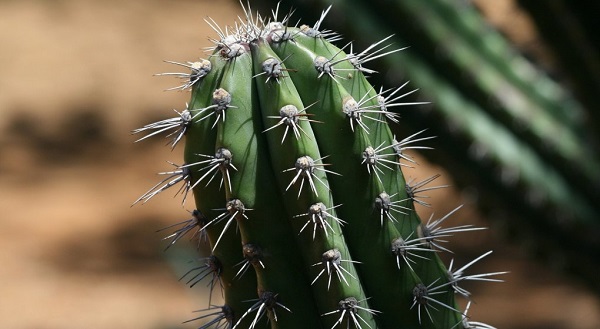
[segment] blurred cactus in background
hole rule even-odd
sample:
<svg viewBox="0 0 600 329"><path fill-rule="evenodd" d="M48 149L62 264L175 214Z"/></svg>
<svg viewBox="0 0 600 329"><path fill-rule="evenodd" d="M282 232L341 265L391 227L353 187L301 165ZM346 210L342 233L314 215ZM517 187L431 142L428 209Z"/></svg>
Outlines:
<svg viewBox="0 0 600 329"><path fill-rule="evenodd" d="M324 27L329 7L314 20L314 25L294 24L296 15L275 5L269 17L254 13L248 4L244 8L245 15L233 26L222 28L208 18L217 35L207 58L194 62L171 62L186 72L162 73L183 79L183 83L171 89L192 91L188 105L174 116L134 130L141 140L158 135L167 135L170 148L185 142L184 161L159 174L166 177L133 203L145 203L165 190L179 189L184 205L191 191L196 207L189 219L168 227L168 248L185 236L196 236L200 242L209 241L211 254L184 276L192 286L205 279L212 289L222 290L224 305L210 305L194 320L205 320L200 328L263 328L268 323L271 328L494 328L468 318L468 306L462 311L457 298L471 300L471 293L462 286L463 281L497 281L501 272L474 274L468 268L491 253L487 252L463 266L445 265L437 254L451 251L445 240L453 235L482 229L469 225L449 226L448 220L461 206L445 215L422 222L413 205L430 206L426 192L445 186L435 186L436 175L418 182L406 180L400 168L416 164L405 150L426 148L432 137L423 133L424 127L407 135L408 129L399 129L399 109L428 102L408 100L413 93L404 81L389 89L370 84L375 73L407 66L421 71L422 79L410 83L430 90L427 95L456 97L450 86L437 83L422 64L404 56L386 27L378 27L379 22L370 21L371 12L346 12L349 21L376 40L365 46L340 42L342 36ZM483 140L481 146L496 151L503 139L518 142L502 133ZM463 114L458 114L457 125L474 132L493 133L479 123L463 122ZM386 63L386 70L371 68L374 62ZM476 112L469 120L477 120L483 113ZM341 4L339 14L350 9ZM594 210L582 208L584 215Z"/></svg>
<svg viewBox="0 0 600 329"><path fill-rule="evenodd" d="M386 0L360 1L335 0L328 26L353 42L354 46L368 46L373 38L383 38L393 34L388 42L400 47L410 46L406 51L396 52L373 62L369 69L385 73L369 78L373 84L396 84L408 80L421 89L417 99L431 101L428 111L403 111L399 125L390 126L393 132L415 132L425 127L438 138L430 144L436 148L424 155L447 169L459 186L477 190L479 208L505 230L505 237L523 244L537 258L556 268L574 275L596 292L600 292L597 276L600 270L600 146L598 136L600 121L595 98L600 92L600 60L598 54L598 22L594 14L600 10L600 4L593 2L554 1L547 3L523 0L518 3L529 12L556 59L566 82L562 85L554 81L549 75L526 58L497 31L490 26L471 2L455 0ZM314 1L295 3L295 14L306 19L315 19L314 10L328 1Z"/></svg>

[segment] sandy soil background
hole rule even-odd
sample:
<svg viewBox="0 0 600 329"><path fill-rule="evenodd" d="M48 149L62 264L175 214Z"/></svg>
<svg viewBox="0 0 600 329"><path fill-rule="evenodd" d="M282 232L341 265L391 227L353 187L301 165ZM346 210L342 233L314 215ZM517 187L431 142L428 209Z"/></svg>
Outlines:
<svg viewBox="0 0 600 329"><path fill-rule="evenodd" d="M179 161L181 150L170 151L160 139L133 145L129 130L155 120L172 116L172 109L183 109L188 93L161 91L177 84L177 80L151 75L175 69L161 60L188 61L204 56L202 48L209 45L208 36L216 36L202 19L209 15L222 25L231 24L239 11L236 1L82 0L2 0L0 9L0 328L24 329L115 328L195 328L201 323L180 324L194 316L193 311L207 305L206 289L201 285L190 288L178 280L197 257L191 245L184 243L164 254L157 229L187 218L188 214L167 192L143 206L129 207L134 200L157 181L156 173L169 168L166 160ZM492 248L494 253L473 271L511 271L503 284L470 284L476 303L470 313L474 319L502 328L560 328L591 329L600 328L600 300L572 279L529 260L522 248L505 244L493 226L489 231L451 240L460 265ZM473 199L460 191L448 189L431 193L435 212L440 215L463 203L467 204L453 222L491 225L475 211ZM440 183L451 183L449 174L419 158L423 165L406 173L409 177L424 178L436 171L444 174ZM420 209L422 215L428 217L431 209Z"/></svg>

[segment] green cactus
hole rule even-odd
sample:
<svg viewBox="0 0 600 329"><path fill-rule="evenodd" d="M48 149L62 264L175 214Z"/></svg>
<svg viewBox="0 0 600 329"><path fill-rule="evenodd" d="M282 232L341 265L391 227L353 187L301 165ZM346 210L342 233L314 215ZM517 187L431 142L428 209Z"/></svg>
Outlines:
<svg viewBox="0 0 600 329"><path fill-rule="evenodd" d="M191 89L191 99L186 108L174 118L160 121L138 129L134 133L150 132L139 140L167 132L172 148L185 139L184 163L162 174L167 177L133 203L143 203L176 184L184 197L192 190L196 207L191 218L169 227L175 231L166 237L169 247L191 231L208 240L212 254L183 277L196 272L187 282L193 285L208 277L211 288L221 286L225 303L221 306L209 305L196 320L208 320L199 328L257 328L269 323L272 328L494 328L488 325L470 321L460 308L455 296L470 298L470 293L459 285L464 280L501 281L492 277L504 272L465 275L464 271L491 252L456 270L443 264L437 253L450 250L441 242L451 234L481 229L469 226L445 227L441 226L457 209L437 220L420 221L413 203L429 206L423 193L442 186L428 186L437 176L418 182L406 181L400 168L413 160L403 152L412 148L427 148L413 144L432 138L415 134L398 141L388 126L399 121L395 107L421 104L401 101L412 91L404 92L402 87L377 91L365 77L375 72L363 66L369 61L399 51L386 49L385 38L360 53L353 53L351 44L338 49L332 42L340 39L337 34L320 28L329 8L313 26L289 26L290 14L278 21L278 9L268 21L244 7L246 15L235 27L223 30L210 21L218 36L209 59L187 63L170 62L190 69L191 73L169 73L186 80L183 84L172 89Z"/></svg>

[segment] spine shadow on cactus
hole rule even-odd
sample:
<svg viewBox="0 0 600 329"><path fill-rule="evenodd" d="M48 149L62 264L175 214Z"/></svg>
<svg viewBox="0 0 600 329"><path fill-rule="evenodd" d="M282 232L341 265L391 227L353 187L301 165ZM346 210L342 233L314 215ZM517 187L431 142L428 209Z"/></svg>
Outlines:
<svg viewBox="0 0 600 329"><path fill-rule="evenodd" d="M257 328L267 323L273 328L494 328L471 320L459 308L455 295L471 298L470 292L458 286L464 280L502 281L491 277L505 272L463 275L463 271L488 253L452 273L452 262L447 269L437 253L450 250L439 243L454 233L479 230L469 225L446 228L439 226L458 209L439 219L422 223L415 210L414 203L431 206L422 200L422 193L442 186L426 187L437 175L416 183L404 179L401 168L415 162L402 151L428 147L411 144L432 138L413 135L398 142L388 127L388 122L398 122L397 107L422 104L402 102L402 87L376 92L365 76L374 72L363 66L369 61L401 50L389 50L383 39L360 53L354 54L351 43L339 49L331 43L340 36L320 28L330 6L313 26L288 26L290 14L278 21L278 9L268 21L251 12L249 5L243 9L246 15L234 28L222 30L212 20L210 24L219 36L208 60L186 63L168 62L191 69L191 73L168 73L184 80L183 84L172 89L192 89L187 109L174 118L163 120L133 131L148 134L137 141L166 132L172 148L185 139L184 163L133 203L145 202L164 190L181 183L180 192L193 191L196 208L191 219L169 226L176 230L166 237L170 246L189 232L206 237L212 252L203 265L187 272L199 271L188 283L209 277L211 288L219 281L225 303L221 306L208 305L195 320L208 320L199 328Z"/></svg>

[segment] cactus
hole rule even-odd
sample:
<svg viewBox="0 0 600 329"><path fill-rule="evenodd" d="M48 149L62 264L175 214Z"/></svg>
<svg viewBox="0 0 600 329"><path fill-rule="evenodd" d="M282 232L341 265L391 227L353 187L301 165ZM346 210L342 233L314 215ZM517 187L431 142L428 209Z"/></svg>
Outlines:
<svg viewBox="0 0 600 329"><path fill-rule="evenodd" d="M183 164L170 163L176 168L160 173L166 177L133 203L144 203L173 186L178 186L185 204L190 191L196 204L192 217L169 227L168 248L186 235L197 234L199 241L209 241L211 255L185 275L192 286L205 278L212 289L222 289L224 304L216 306L211 303L195 320L206 320L199 328L260 328L269 323L272 328L494 328L485 324L471 321L459 305L458 298L471 299L471 293L460 286L464 280L502 281L494 277L504 272L465 275L468 267L492 253L486 253L459 269L444 265L438 254L449 251L444 240L452 234L482 229L470 226L441 227L460 207L440 218L422 221L415 210L415 203L428 207L425 192L444 186L430 186L437 176L418 182L406 181L401 168L415 164L405 150L427 147L416 144L431 139L418 133L401 139L392 134L389 126L399 122L398 107L423 104L419 102L403 102L402 98L412 93L403 88L375 89L366 78L375 72L366 67L369 61L398 52L389 48L385 38L356 54L350 43L340 48L332 43L341 39L336 33L321 28L327 9L313 26L290 26L291 13L279 20L277 8L269 20L253 13L248 5L243 9L246 15L234 26L223 30L212 20L208 21L218 35L210 57L197 62L170 62L189 69L190 73L166 73L184 79L184 83L171 89L192 90L188 106L173 118L149 124L132 132L145 134L140 140L166 132L171 148L185 140Z"/></svg>

